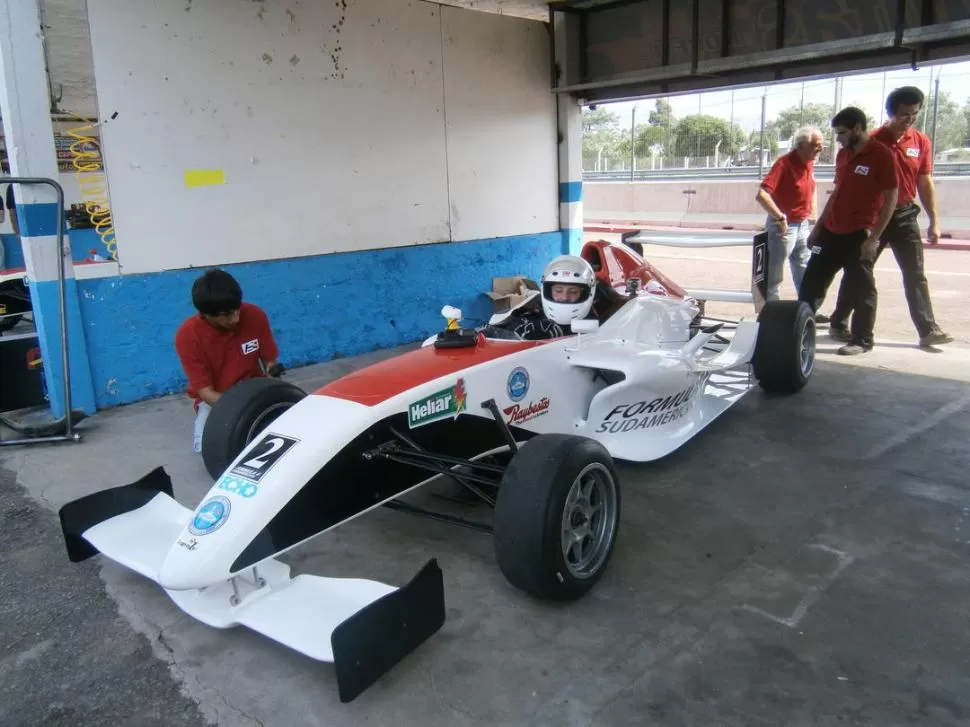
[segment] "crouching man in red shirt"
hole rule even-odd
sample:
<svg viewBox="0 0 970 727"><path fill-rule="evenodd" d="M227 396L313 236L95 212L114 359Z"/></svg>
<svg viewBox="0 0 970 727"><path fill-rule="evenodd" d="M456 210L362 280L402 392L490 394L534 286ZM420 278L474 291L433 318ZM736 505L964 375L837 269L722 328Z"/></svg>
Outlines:
<svg viewBox="0 0 970 727"><path fill-rule="evenodd" d="M279 376L283 369L277 362L279 353L266 313L256 305L242 301L242 290L235 278L224 270L214 269L208 271L195 281L192 288L192 301L199 314L185 320L178 329L175 339L175 347L188 381L187 394L193 399L196 412L194 435L194 452L200 452L203 431L211 406L233 385L245 379L270 375Z"/></svg>
<svg viewBox="0 0 970 727"><path fill-rule="evenodd" d="M879 240L895 210L898 193L897 175L893 153L883 144L870 138L866 130L867 119L863 110L848 106L835 115L831 123L842 149L837 154L834 189L817 224L809 236L807 244L812 251L799 292L799 299L808 303L814 312L818 310L836 273L842 269L846 292L855 311L852 321L850 341L837 352L843 355L853 355L870 351L874 344L874 327L877 305L877 293L873 270Z"/></svg>

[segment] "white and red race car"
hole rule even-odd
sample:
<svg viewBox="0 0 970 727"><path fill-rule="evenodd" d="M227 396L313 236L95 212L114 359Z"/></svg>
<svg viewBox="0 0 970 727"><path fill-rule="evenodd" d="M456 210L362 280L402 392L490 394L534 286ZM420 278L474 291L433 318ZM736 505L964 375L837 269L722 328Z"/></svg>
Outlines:
<svg viewBox="0 0 970 727"><path fill-rule="evenodd" d="M414 350L353 372L309 393L276 378L244 380L219 398L204 432L203 457L216 483L193 509L174 501L171 481L160 467L139 481L83 497L64 506L59 515L70 558L78 562L99 552L157 582L181 609L215 628L244 625L315 659L334 662L340 698L348 702L442 626L445 612L442 574L432 557L409 583L399 588L374 581L301 575L292 579L278 556L381 505L490 532L498 565L511 584L541 599L576 599L591 589L607 568L620 525L621 489L613 459L647 462L675 451L755 387L782 393L797 393L813 374L815 321L808 306L794 301L763 303L757 320L707 326L699 303L625 245L591 241L581 251L596 271L608 313L603 320L578 321L571 335L541 341L511 340L498 317L480 329L460 329L459 311L444 309L449 326ZM401 502L401 495L449 476L494 512L490 522L474 521Z"/></svg>

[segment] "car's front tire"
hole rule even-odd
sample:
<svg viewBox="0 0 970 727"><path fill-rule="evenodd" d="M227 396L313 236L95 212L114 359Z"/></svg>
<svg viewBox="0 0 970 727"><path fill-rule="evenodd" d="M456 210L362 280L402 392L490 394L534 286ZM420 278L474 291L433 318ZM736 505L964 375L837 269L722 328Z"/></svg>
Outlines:
<svg viewBox="0 0 970 727"><path fill-rule="evenodd" d="M771 393L791 394L799 391L806 385L814 370L816 346L816 329L814 316L808 304L798 300L768 301L761 310L758 318L759 328L753 361L754 373L762 388Z"/></svg>
<svg viewBox="0 0 970 727"><path fill-rule="evenodd" d="M604 575L615 544L619 523L621 498L618 479L612 459L603 445L589 438L560 434L547 434L534 437L520 447L503 476L496 503L494 521L494 550L500 569L512 585L537 597L553 600L575 600L588 592Z"/></svg>
<svg viewBox="0 0 970 727"><path fill-rule="evenodd" d="M202 457L207 470L214 479L219 477L244 448L267 426L287 409L307 396L306 392L293 384L274 378L254 378L241 381L233 386L216 401L206 421L202 438Z"/></svg>

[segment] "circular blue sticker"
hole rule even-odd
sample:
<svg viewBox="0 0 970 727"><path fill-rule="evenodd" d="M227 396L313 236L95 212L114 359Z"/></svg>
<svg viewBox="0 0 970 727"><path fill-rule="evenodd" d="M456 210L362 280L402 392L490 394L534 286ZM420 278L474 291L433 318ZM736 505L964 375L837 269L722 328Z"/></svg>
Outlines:
<svg viewBox="0 0 970 727"><path fill-rule="evenodd" d="M223 496L219 496L210 499L201 506L190 523L188 529L193 535L202 536L218 530L228 518L231 507L229 499Z"/></svg>
<svg viewBox="0 0 970 727"><path fill-rule="evenodd" d="M510 373L507 383L507 392L510 399L515 402L522 400L528 392L530 382L529 375L526 369L522 367L517 367Z"/></svg>

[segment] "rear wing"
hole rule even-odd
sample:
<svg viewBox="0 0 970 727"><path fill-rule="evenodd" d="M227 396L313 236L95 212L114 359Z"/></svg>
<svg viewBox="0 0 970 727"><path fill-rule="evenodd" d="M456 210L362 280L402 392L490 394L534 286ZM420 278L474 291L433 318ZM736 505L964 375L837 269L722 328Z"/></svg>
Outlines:
<svg viewBox="0 0 970 727"><path fill-rule="evenodd" d="M766 274L768 263L768 232L764 231L751 235L716 231L708 232L657 231L645 230L636 230L620 234L622 243L630 247L643 257L643 244L650 244L670 247L691 248L738 247L750 247L752 251L751 280L751 290L704 289L687 289L688 295L700 301L715 301L741 303L753 303L756 312L760 312L766 300L767 287Z"/></svg>

